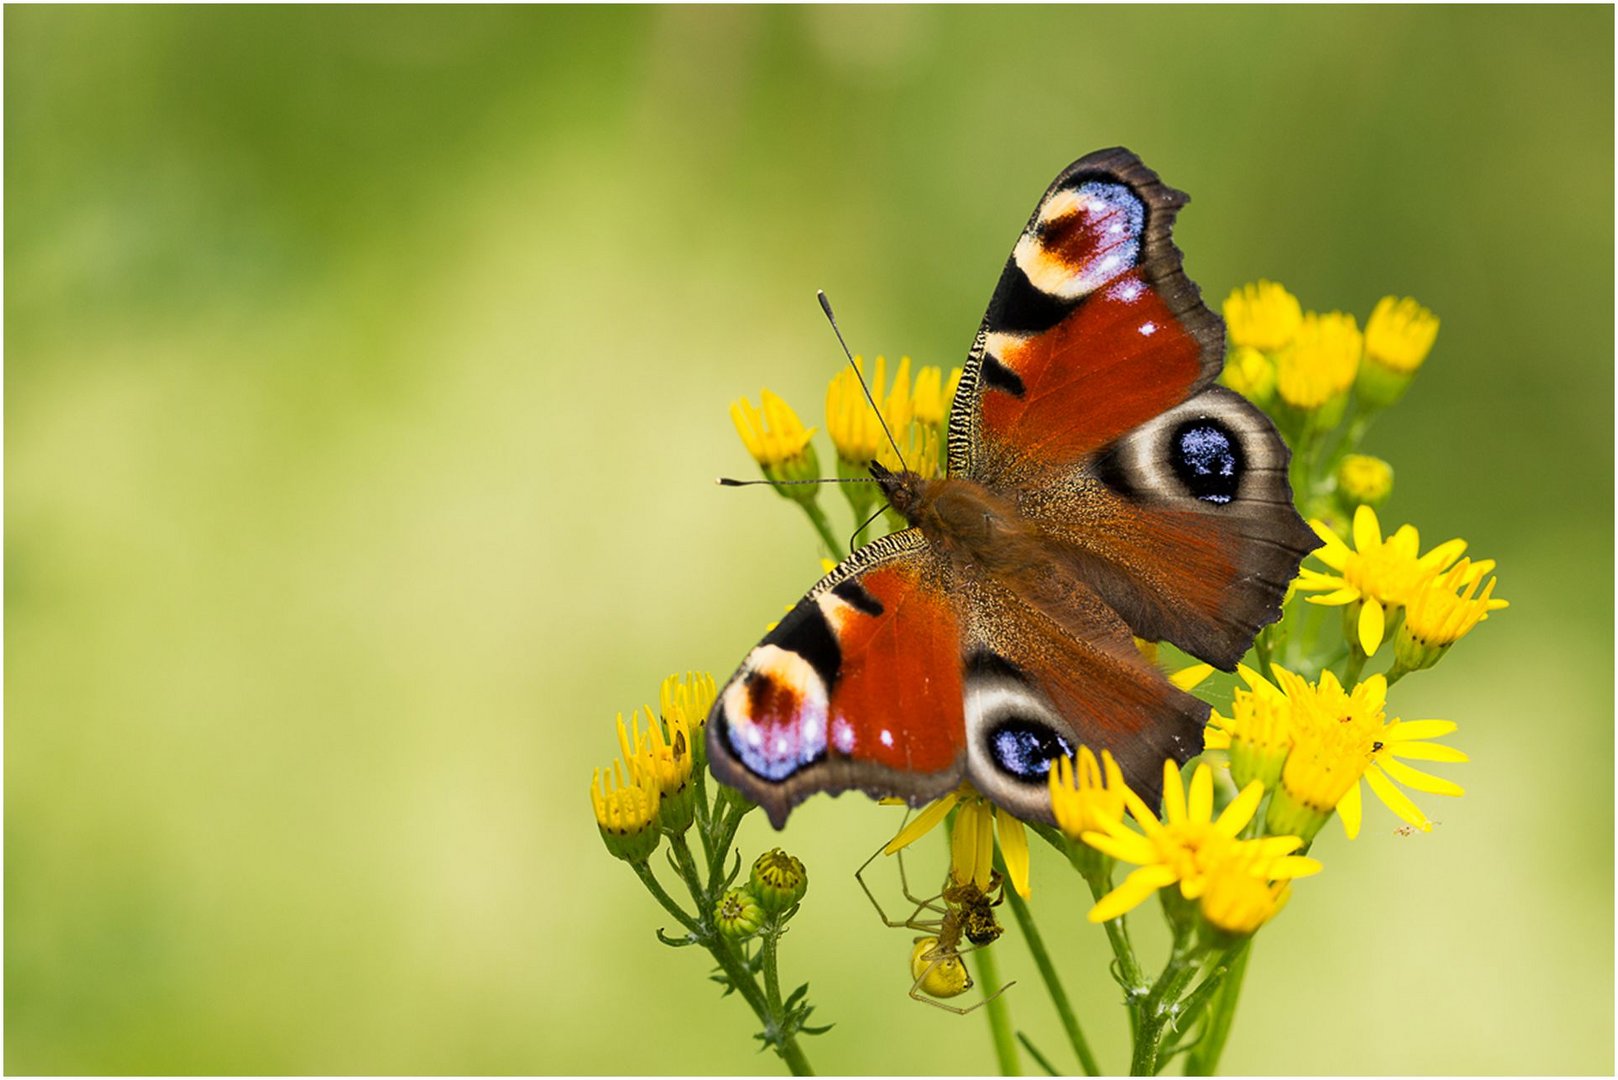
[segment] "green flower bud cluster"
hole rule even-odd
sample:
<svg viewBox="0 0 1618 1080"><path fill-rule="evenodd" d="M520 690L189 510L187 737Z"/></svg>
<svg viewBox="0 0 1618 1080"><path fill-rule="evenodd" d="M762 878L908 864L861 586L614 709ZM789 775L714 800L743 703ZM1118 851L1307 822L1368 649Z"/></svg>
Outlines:
<svg viewBox="0 0 1618 1080"><path fill-rule="evenodd" d="M728 889L721 897L713 913L720 932L733 940L743 940L758 932L768 919L784 921L792 916L807 889L807 873L801 861L778 847L755 859L748 882L744 886Z"/></svg>

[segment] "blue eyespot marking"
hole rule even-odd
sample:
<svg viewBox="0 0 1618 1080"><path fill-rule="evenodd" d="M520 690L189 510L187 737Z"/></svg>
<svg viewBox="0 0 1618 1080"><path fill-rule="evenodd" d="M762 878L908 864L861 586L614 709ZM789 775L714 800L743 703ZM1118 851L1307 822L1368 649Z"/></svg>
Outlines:
<svg viewBox="0 0 1618 1080"><path fill-rule="evenodd" d="M1237 493L1245 467L1244 456L1239 442L1225 425L1209 417L1182 422L1175 430L1170 441L1170 456L1172 467L1190 494L1199 499L1221 505L1230 503Z"/></svg>
<svg viewBox="0 0 1618 1080"><path fill-rule="evenodd" d="M1025 781L1043 783L1056 757L1072 756L1072 747L1064 738L1049 727L1021 718L1013 718L1002 723L989 734L988 743L992 758L1001 769L1014 778Z"/></svg>

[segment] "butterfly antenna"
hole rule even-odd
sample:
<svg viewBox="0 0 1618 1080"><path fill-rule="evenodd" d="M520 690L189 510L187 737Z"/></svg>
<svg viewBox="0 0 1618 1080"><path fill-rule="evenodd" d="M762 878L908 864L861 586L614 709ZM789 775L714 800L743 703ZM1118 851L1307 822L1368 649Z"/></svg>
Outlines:
<svg viewBox="0 0 1618 1080"><path fill-rule="evenodd" d="M879 515L891 508L891 504L886 503L874 511L852 534L849 541L848 549L851 553L857 548L859 535L864 532Z"/></svg>
<svg viewBox="0 0 1618 1080"><path fill-rule="evenodd" d="M760 485L778 486L783 485L841 483L879 483L875 477L827 478L788 480L754 479L744 480L719 476L716 480L717 485L734 487Z"/></svg>
<svg viewBox="0 0 1618 1080"><path fill-rule="evenodd" d="M861 372L841 332L828 298L823 290L817 290L817 297L825 315L854 371L864 393L897 457L903 471L909 471L899 447Z"/></svg>

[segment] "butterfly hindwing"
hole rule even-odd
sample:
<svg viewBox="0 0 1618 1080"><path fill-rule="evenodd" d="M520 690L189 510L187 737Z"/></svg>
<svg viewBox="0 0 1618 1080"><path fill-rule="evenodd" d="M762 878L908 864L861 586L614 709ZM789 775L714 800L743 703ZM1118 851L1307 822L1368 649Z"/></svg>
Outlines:
<svg viewBox="0 0 1618 1080"><path fill-rule="evenodd" d="M864 789L878 795L903 795L918 804L957 785L965 767L961 622L947 580L949 569L915 530L904 530L864 546L814 586L749 655L718 696L708 724L708 746L715 775L762 805L778 828L793 805L814 792Z"/></svg>
<svg viewBox="0 0 1618 1080"><path fill-rule="evenodd" d="M978 790L1023 819L1053 821L1046 775L1056 756L1072 756L1079 745L1112 750L1132 788L1154 806L1162 784L1162 763L1167 756L1182 762L1199 751L1209 706L1176 688L1140 654L1124 621L1079 577L1059 566L1031 567L1038 581L984 577L965 580L960 594L968 615L965 719L969 777Z"/></svg>

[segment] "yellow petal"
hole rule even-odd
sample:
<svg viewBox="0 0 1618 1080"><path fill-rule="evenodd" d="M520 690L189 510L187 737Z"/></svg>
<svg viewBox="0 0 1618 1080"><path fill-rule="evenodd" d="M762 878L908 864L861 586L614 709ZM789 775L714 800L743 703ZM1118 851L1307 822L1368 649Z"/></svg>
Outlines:
<svg viewBox="0 0 1618 1080"><path fill-rule="evenodd" d="M1359 783L1357 780L1347 791L1337 805L1336 810L1342 821L1346 836L1351 840L1356 838L1361 827L1362 811L1362 797Z"/></svg>
<svg viewBox="0 0 1618 1080"><path fill-rule="evenodd" d="M1439 545L1416 561L1425 568L1444 569L1456 560L1466 550L1467 542L1459 538L1454 538Z"/></svg>
<svg viewBox="0 0 1618 1080"><path fill-rule="evenodd" d="M1252 780L1221 813L1216 827L1219 832L1226 836L1233 838L1249 823L1257 809L1264 793L1262 781Z"/></svg>
<svg viewBox="0 0 1618 1080"><path fill-rule="evenodd" d="M1323 865L1320 861L1306 856L1286 856L1277 860L1267 868L1267 876L1273 880L1289 879L1312 876L1322 871Z"/></svg>
<svg viewBox="0 0 1618 1080"><path fill-rule="evenodd" d="M1125 881L1093 906L1087 917L1091 923L1102 923L1118 917L1128 912L1161 888L1175 881L1174 872L1166 866L1156 865L1138 869L1132 872Z"/></svg>
<svg viewBox="0 0 1618 1080"><path fill-rule="evenodd" d="M1382 641L1385 625L1385 617L1381 603L1374 598L1367 597L1361 609L1358 625L1358 634L1361 647L1367 656L1374 655ZM1366 509L1362 504L1361 509Z"/></svg>
<svg viewBox="0 0 1618 1080"><path fill-rule="evenodd" d="M1030 894L1029 876L1030 864L1029 847L1023 823L1002 809L997 809L996 816L1000 847L1011 883L1018 895L1027 900Z"/></svg>
<svg viewBox="0 0 1618 1080"><path fill-rule="evenodd" d="M1428 793L1453 797L1458 797L1464 794L1464 788L1450 781L1411 767L1395 759L1384 758L1378 763L1387 775L1408 787Z"/></svg>
<svg viewBox="0 0 1618 1080"><path fill-rule="evenodd" d="M1380 529L1374 510L1367 505L1361 504L1356 510L1352 524L1352 535L1356 551L1364 553L1380 547L1382 540Z"/></svg>
<svg viewBox="0 0 1618 1080"><path fill-rule="evenodd" d="M1448 763L1463 763L1469 761L1469 757L1465 752L1442 744L1416 741L1408 742L1400 741L1388 744L1388 753L1397 758L1412 760L1421 760Z"/></svg>
<svg viewBox="0 0 1618 1080"><path fill-rule="evenodd" d="M1213 788L1211 771L1206 764L1199 764L1193 774L1189 789L1187 813L1190 821L1200 823L1211 822L1213 817Z"/></svg>
<svg viewBox="0 0 1618 1080"><path fill-rule="evenodd" d="M1328 594L1320 596L1310 596L1305 598L1308 602L1323 606L1340 606L1348 604L1360 599L1362 594L1357 588L1349 587L1342 587Z"/></svg>
<svg viewBox="0 0 1618 1080"><path fill-rule="evenodd" d="M1387 727L1383 735L1383 740L1389 742L1409 740L1422 740L1438 738L1457 731L1457 726L1453 721L1434 719L1408 721L1397 720Z"/></svg>
<svg viewBox="0 0 1618 1080"><path fill-rule="evenodd" d="M994 841L994 820L986 804L978 804L978 812L975 816L976 828L976 843L974 881L980 891L988 889L992 868Z"/></svg>
<svg viewBox="0 0 1618 1080"><path fill-rule="evenodd" d="M1204 663L1188 667L1169 676L1171 683L1180 689L1188 692L1206 680L1215 670L1212 665Z"/></svg>
<svg viewBox="0 0 1618 1080"><path fill-rule="evenodd" d="M1422 831L1431 831L1431 824L1410 799L1391 782L1375 763L1367 767L1364 777L1374 792L1395 814Z"/></svg>
<svg viewBox="0 0 1618 1080"><path fill-rule="evenodd" d="M1111 835L1094 832L1084 832L1081 838L1088 845L1113 858L1138 865L1151 862L1157 857L1156 847L1145 839L1132 831L1124 835Z"/></svg>
<svg viewBox="0 0 1618 1080"><path fill-rule="evenodd" d="M935 827L943 820L959 799L957 793L951 792L931 804L919 815L900 831L883 849L883 854L890 855L915 841Z"/></svg>
<svg viewBox="0 0 1618 1080"><path fill-rule="evenodd" d="M1169 758L1164 760L1163 809L1163 821L1170 823L1179 823L1187 820L1187 810L1183 783L1174 759Z"/></svg>

